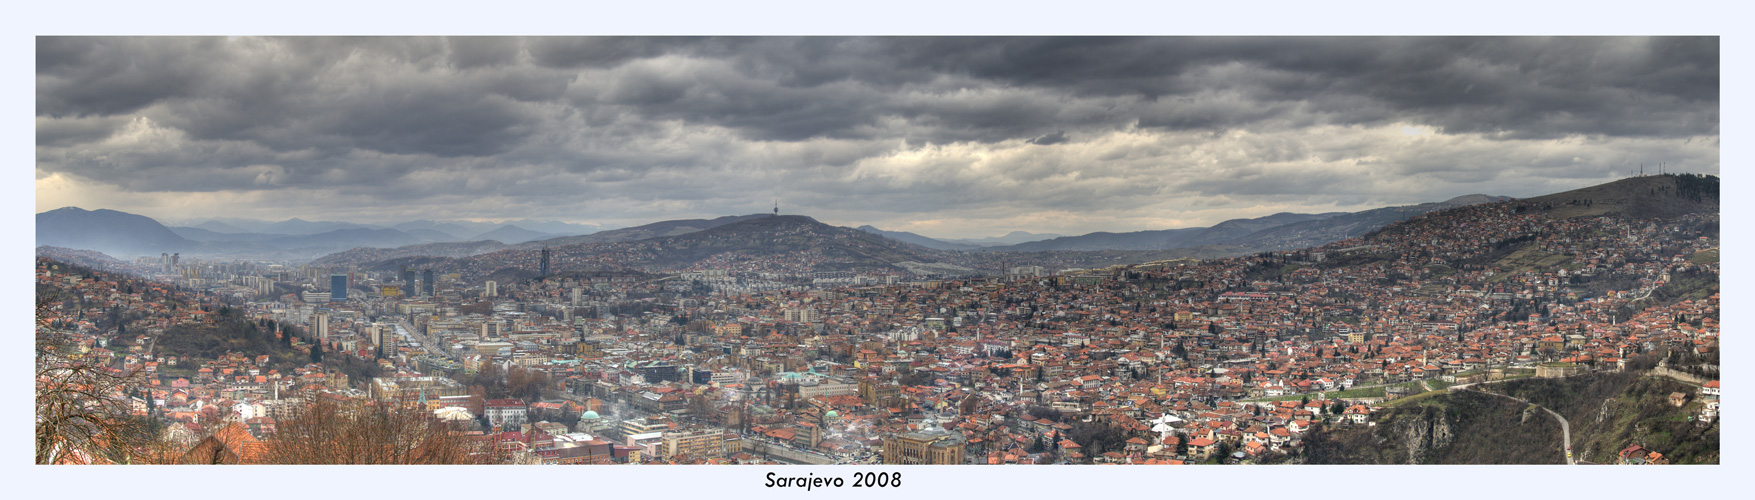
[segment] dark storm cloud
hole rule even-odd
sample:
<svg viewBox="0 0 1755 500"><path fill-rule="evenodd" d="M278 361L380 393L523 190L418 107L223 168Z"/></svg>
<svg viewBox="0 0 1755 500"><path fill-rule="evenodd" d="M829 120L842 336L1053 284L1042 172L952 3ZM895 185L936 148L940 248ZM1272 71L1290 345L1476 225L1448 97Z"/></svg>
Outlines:
<svg viewBox="0 0 1755 500"><path fill-rule="evenodd" d="M688 52L708 44L726 42L694 37L540 37L527 40L527 48L537 65L548 67L568 68L595 67L612 67L632 60L653 57L676 51Z"/></svg>
<svg viewBox="0 0 1755 500"><path fill-rule="evenodd" d="M990 140L1049 124L1053 114L1031 112L1033 106L1064 106L1066 99L1107 97L1145 111L1112 113L1106 121L1138 120L1140 126L1197 129L1309 123L1370 124L1393 118L1432 122L1455 132L1509 133L1519 137L1552 137L1576 134L1623 136L1682 136L1716 132L1717 42L1715 38L1647 39L1597 38L1526 39L1484 38L972 38L766 39L737 46L742 51L722 54L736 69L730 76L764 84L731 86L717 79L691 82L705 89L691 94L689 85L652 83L650 98L703 112L697 118L737 127L754 137L795 139L801 128L832 137L890 112L925 120L932 140ZM1019 98L985 108L980 101L938 102L925 110L893 97L908 90L947 96L968 89L1038 89L1048 98L1036 103ZM826 109L837 119L806 128L773 107L796 106L804 98L837 104ZM710 101L716 95L741 104L732 115ZM1236 95L1227 101L1204 99L1212 94ZM656 111L672 117L678 110L661 107Z"/></svg>
<svg viewBox="0 0 1755 500"><path fill-rule="evenodd" d="M73 118L57 120L38 118L36 130L37 138L36 144L40 146L66 146L97 141L108 137L127 121L125 119L110 117L101 117L97 118Z"/></svg>
<svg viewBox="0 0 1755 500"><path fill-rule="evenodd" d="M517 63L522 45L515 39L498 37L455 37L447 40L447 45L450 51L450 62L455 68L468 69L488 67L499 67Z"/></svg>
<svg viewBox="0 0 1755 500"><path fill-rule="evenodd" d="M143 47L134 39L99 38L95 39L68 39L44 37L38 39L37 61L38 73L37 114L52 116L100 116L130 113L161 100L192 95L204 73L203 62L187 55L213 52L218 42L211 39L159 39L150 47Z"/></svg>
<svg viewBox="0 0 1755 500"><path fill-rule="evenodd" d="M37 176L64 174L130 192L322 192L418 207L427 204L583 207L585 196L646 201L642 214L688 206L712 212L759 191L810 190L791 195L798 203L855 204L903 214L934 210L1040 210L1048 206L1100 209L1173 199L1163 193L1212 197L1198 203L1276 200L1324 188L1363 200L1409 189L1379 178L1399 175L1462 183L1507 182L1498 170L1517 165L1547 178L1591 178L1608 164L1644 156L1687 158L1717 172L1718 38L1285 37L777 37L387 38L383 37L183 38L42 37L37 40Z"/></svg>
<svg viewBox="0 0 1755 500"><path fill-rule="evenodd" d="M926 68L935 73L964 76L1001 85L1059 88L1074 96L1133 96L1144 102L1166 102L1212 92L1237 91L1246 94L1245 103L1290 109L1301 103L1324 115L1331 124L1369 123L1385 118L1378 109L1349 106L1362 97L1401 116L1428 117L1455 131L1504 131L1535 136L1582 134L1682 136L1715 132L1718 85L1718 39L1709 37L1644 39L1607 38L1340 38L1058 38L1036 39L970 38L900 40L891 62L903 68ZM1239 116L1229 110L1194 110L1188 119L1148 120L1143 126L1194 128L1245 126L1286 116L1286 111ZM1632 119L1651 112L1701 115L1697 122Z"/></svg>

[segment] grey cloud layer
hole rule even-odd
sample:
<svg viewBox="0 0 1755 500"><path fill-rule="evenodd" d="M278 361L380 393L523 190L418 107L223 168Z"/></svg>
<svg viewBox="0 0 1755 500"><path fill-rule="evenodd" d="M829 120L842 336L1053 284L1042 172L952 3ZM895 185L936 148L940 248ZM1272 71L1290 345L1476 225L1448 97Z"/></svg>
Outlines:
<svg viewBox="0 0 1755 500"><path fill-rule="evenodd" d="M1116 210L1125 203L1164 205L1163 195L1209 196L1201 203L1263 203L1333 187L1336 203L1368 203L1403 184L1383 178L1400 175L1489 188L1505 178L1587 178L1644 158L1688 161L1717 173L1718 47L1717 38L1022 38L986 37L834 38L43 38L37 48L38 176L66 175L135 192L324 192L336 203L394 203L418 210L544 211L461 215L562 217L585 211L626 218L661 217L669 209L713 214L782 193L818 211L856 203L876 213L978 216L996 205L1010 210ZM1410 146L1377 132L1404 124L1431 129L1432 141ZM1578 141L1566 158L1542 157L1554 142Z"/></svg>

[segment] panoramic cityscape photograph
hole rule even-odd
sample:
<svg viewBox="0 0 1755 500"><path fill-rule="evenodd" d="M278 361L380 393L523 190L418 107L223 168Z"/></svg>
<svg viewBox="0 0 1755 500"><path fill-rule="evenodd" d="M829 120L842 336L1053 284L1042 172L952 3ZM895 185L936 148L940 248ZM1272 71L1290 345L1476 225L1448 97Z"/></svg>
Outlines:
<svg viewBox="0 0 1755 500"><path fill-rule="evenodd" d="M734 479L741 487L894 491L943 469L894 466L1080 465L1215 465L1416 465L1667 465L1720 464L1720 39L1716 36L1015 36L179 37L35 36L34 41L34 464L756 465Z"/></svg>

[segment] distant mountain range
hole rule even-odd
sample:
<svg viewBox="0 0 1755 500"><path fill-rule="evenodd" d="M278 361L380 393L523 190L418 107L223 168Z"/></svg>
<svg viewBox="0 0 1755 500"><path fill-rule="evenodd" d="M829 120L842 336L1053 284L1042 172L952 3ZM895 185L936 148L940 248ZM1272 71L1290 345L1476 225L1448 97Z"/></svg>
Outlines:
<svg viewBox="0 0 1755 500"><path fill-rule="evenodd" d="M905 262L992 268L1044 256L1044 260L1065 262L1069 252L1099 252L1104 261L1120 261L1148 256L1219 256L1310 247L1357 236L1430 211L1511 199L1503 196L1470 195L1437 202L1360 211L1312 214L1282 213L1256 218L1228 220L1212 226L1070 236L1018 232L995 238L944 240L867 226L854 229L827 225L807 217L760 214L656 222L640 226L570 235L543 229L582 231L589 226L533 221L490 223L459 221L411 221L387 227L293 219L273 223L246 219L208 219L191 226L168 228L148 217L109 210L86 210L70 207L37 214L37 244L96 251L123 258L173 252L197 255L311 259L318 265L382 263L389 260L417 258L462 259L491 268L482 258L521 258L544 247L580 258L575 261L652 268L664 268L782 256L809 255L812 268L837 269L852 266L899 266ZM1648 176L1525 200L1555 205L1555 216L1614 214L1642 217L1717 208L1717 177Z"/></svg>
<svg viewBox="0 0 1755 500"><path fill-rule="evenodd" d="M197 243L177 234L150 218L139 215L104 209L90 211L75 207L67 207L36 214L36 245L100 251L111 256L132 256L184 252L198 247Z"/></svg>
<svg viewBox="0 0 1755 500"><path fill-rule="evenodd" d="M554 238L558 235L529 230L513 225L506 225L474 236L471 240L491 240L509 244L516 244L536 240L544 240Z"/></svg>
<svg viewBox="0 0 1755 500"><path fill-rule="evenodd" d="M1098 232L1075 236L1067 236L1012 245L986 247L982 251L1013 252L1121 250L1157 250L1206 247L1231 248L1230 254L1309 247L1360 235L1394 222L1435 210L1510 199L1502 196L1468 195L1441 202L1376 209L1350 213L1338 212L1315 214L1280 213L1258 218L1228 220L1212 226L1118 233Z"/></svg>
<svg viewBox="0 0 1755 500"><path fill-rule="evenodd" d="M389 227L330 221L308 221L296 218L275 222L233 218L204 220L191 226L168 227L149 217L111 210L85 210L74 206L36 214L37 245L91 250L122 258L174 253L220 257L255 257L303 260L355 248L389 248L427 244L487 240L499 246L587 233L598 227L547 221L520 220L534 226L571 231L567 234L540 232L510 223L412 221ZM458 248L482 249L490 245L466 244Z"/></svg>
<svg viewBox="0 0 1755 500"><path fill-rule="evenodd" d="M1031 233L1023 231L1014 231L1003 236L971 239L942 239L938 240L949 243L971 245L986 247L993 246L1013 245L1061 237L1063 235L1050 233Z"/></svg>
<svg viewBox="0 0 1755 500"><path fill-rule="evenodd" d="M249 233L251 231L218 221L207 221L195 225L191 227L218 233L232 234L233 233Z"/></svg>
<svg viewBox="0 0 1755 500"><path fill-rule="evenodd" d="M571 235L543 232L508 223L419 220L384 227L342 222L294 219L272 222L243 219L213 219L192 226L166 227L151 218L109 210L88 211L71 207L38 214L38 244L99 251L123 257L173 252L215 256L245 256L355 263L412 256L465 257L508 249L525 250L586 244L625 243L692 234L728 225L773 218L768 214L662 221L634 227ZM908 232L884 230L867 225L852 231L936 251L1007 252L1142 251L1201 248L1203 254L1223 254L1311 246L1359 235L1392 222L1438 209L1505 198L1474 195L1441 202L1348 213L1303 214L1283 213L1252 219L1236 219L1205 227L1061 236L1015 232L1002 237L955 241L940 240ZM528 221L540 227L581 230L581 226ZM1024 240L1015 244L993 244Z"/></svg>
<svg viewBox="0 0 1755 500"><path fill-rule="evenodd" d="M609 229L605 226L527 219L512 220L497 223L454 220L449 221L417 220L385 225L379 225L332 221L308 221L298 218L294 218L278 222L243 218L203 218L182 221L174 226L198 228L218 233L256 233L282 235L309 235L344 229L393 229L437 241L441 240L438 234L444 234L443 241L459 241L477 239L479 235L505 227L515 227L519 229L554 236L568 236L589 234Z"/></svg>
<svg viewBox="0 0 1755 500"><path fill-rule="evenodd" d="M881 236L900 241L940 250L970 250L983 248L979 245L956 243L935 239L909 232L883 230L869 225L863 225L856 229L864 232Z"/></svg>
<svg viewBox="0 0 1755 500"><path fill-rule="evenodd" d="M1021 231L1014 231L1003 236L972 239L937 239L909 232L883 230L867 224L856 229L870 233L939 250L975 250L990 247L1018 244L1061 237L1056 234L1038 234Z"/></svg>

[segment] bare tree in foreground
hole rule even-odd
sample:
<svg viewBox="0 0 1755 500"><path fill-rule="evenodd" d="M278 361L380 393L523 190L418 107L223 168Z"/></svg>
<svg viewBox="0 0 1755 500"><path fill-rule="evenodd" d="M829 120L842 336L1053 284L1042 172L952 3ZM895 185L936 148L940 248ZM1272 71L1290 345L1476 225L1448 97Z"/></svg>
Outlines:
<svg viewBox="0 0 1755 500"><path fill-rule="evenodd" d="M265 462L275 464L463 464L498 463L502 461L487 437L468 435L420 408L359 401L340 402L320 400L300 411L295 417L277 423L275 435L266 440Z"/></svg>
<svg viewBox="0 0 1755 500"><path fill-rule="evenodd" d="M85 358L54 328L44 319L46 308L54 302L51 297L40 297L37 310L35 386L35 461L39 464L88 463L124 463L157 462L170 452L158 438L158 426L146 415L145 408L135 408L132 397L148 398L146 379L138 370L126 372L94 363Z"/></svg>

